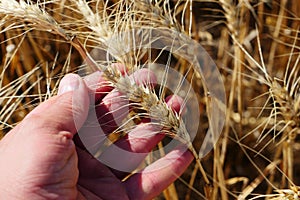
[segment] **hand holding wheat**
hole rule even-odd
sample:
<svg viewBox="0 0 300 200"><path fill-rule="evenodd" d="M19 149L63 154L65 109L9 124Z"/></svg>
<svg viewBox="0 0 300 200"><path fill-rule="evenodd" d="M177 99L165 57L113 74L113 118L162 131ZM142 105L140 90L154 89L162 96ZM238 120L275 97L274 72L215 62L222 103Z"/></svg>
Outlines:
<svg viewBox="0 0 300 200"><path fill-rule="evenodd" d="M67 75L61 82L59 89L59 95L54 97L43 103L35 109L14 129L0 142L0 199L7 199L15 198L20 199L140 199L150 199L157 195L180 175L194 158L189 151L183 153L180 148L172 151L168 154L139 173L132 176L126 181L121 181L126 174L114 171L108 168L96 160L76 143L78 138L75 138L75 142L72 140L77 131L75 125L82 126L88 115L89 99L89 92L92 92L85 84L98 84L100 78L94 78L98 83L93 83L90 78L86 83L76 75ZM122 148L127 148L133 151L150 151L149 144L156 144L160 140L161 136L157 135L148 138L147 141L130 140L130 134L135 134L143 132L152 132L156 128L146 123L142 123L128 135L126 145ZM166 162L172 163L163 169L158 171L153 171L154 168ZM107 87L97 88L97 91L108 92L113 88ZM132 165L132 162L138 165L138 161L131 161L131 163L125 163L121 159L119 165ZM100 102L105 101L105 96L98 95L96 100ZM179 103L173 99L174 110ZM94 77L98 75L94 73Z"/></svg>
<svg viewBox="0 0 300 200"><path fill-rule="evenodd" d="M133 158L111 150L113 146L143 144L139 138L133 139L137 135L143 138L149 149L152 144L149 135L159 140L162 134L152 129L154 124L162 126L167 136L146 159L146 164L153 163L152 159L162 157L169 141L177 140L185 144L194 155L197 165L191 165L179 181L169 187L160 195L167 199L262 199L299 199L299 160L296 155L300 152L299 142L300 128L300 58L299 21L300 5L297 0L267 0L263 1L237 0L202 1L190 0L183 1L161 0L37 0L0 0L0 95L1 108L0 121L0 139L20 121L33 107L55 95L60 78L71 72L85 75L98 70L105 72L106 83L96 93L96 110L100 112L101 118L91 121L83 126L96 132L87 137L86 130L78 134L84 147L99 161L113 161L109 165L119 177L127 175L118 171L134 169L139 162L131 162ZM130 76L142 68L149 68L157 75L158 83L154 89L131 84ZM185 111L173 112L167 105L165 97L171 94L179 95L183 100ZM123 63L127 68L127 76L122 76L110 68L112 63ZM199 45L203 45L218 66L214 65ZM100 124L104 130L103 139L99 138L99 130L96 124ZM123 93L113 92L107 95L112 88ZM127 115L118 115L127 109ZM144 129L142 136L134 133L140 133L140 129ZM151 123L145 123L145 119L152 119ZM102 108L110 108L108 113ZM142 152L137 157L144 158Z"/></svg>

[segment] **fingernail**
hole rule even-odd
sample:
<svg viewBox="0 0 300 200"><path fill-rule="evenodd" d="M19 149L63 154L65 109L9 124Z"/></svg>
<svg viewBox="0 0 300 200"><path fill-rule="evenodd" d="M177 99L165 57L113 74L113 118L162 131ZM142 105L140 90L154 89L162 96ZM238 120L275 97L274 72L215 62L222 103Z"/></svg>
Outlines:
<svg viewBox="0 0 300 200"><path fill-rule="evenodd" d="M75 74L68 74L61 80L58 91L58 95L64 94L64 93L68 92L73 91L79 88L80 81L79 80L79 76Z"/></svg>

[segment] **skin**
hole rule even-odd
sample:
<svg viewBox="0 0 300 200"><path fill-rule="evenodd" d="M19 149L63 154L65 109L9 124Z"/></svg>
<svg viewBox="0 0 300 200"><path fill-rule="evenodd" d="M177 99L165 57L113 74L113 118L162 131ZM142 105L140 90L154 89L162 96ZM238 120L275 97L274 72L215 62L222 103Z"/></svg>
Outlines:
<svg viewBox="0 0 300 200"><path fill-rule="evenodd" d="M121 181L128 173L109 168L91 156L82 144L77 134L77 130L83 126L89 114L89 106L93 100L91 96L102 105L96 110L99 117L99 123L103 126L106 119L101 117L109 108L123 104L117 101L109 101L113 98L118 100L119 93L111 87L107 86L99 71L82 80L78 75L72 74L66 75L60 83L58 95L51 98L37 107L20 123L5 136L0 142L0 199L30 199L34 200L51 199L109 199L113 200L132 199L151 199L161 193L164 189L181 175L193 159L192 153L181 147L174 149L165 156L148 166L125 181ZM153 131L157 131L154 126L146 122L142 122L126 136L117 142L117 145L129 151L147 153L163 138L163 134L153 134ZM134 168L138 166L144 157L129 161L116 159L122 165ZM178 110L179 101L175 98L167 103L175 110ZM108 149L101 156L111 156L113 150ZM139 134L149 134L150 136L145 138L133 137ZM112 124L113 129L117 128L117 124Z"/></svg>

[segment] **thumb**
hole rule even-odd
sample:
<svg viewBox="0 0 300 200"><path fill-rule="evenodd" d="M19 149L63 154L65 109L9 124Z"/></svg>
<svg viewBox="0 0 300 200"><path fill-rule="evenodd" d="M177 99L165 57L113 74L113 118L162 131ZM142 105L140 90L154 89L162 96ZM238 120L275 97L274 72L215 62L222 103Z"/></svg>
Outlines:
<svg viewBox="0 0 300 200"><path fill-rule="evenodd" d="M88 113L90 100L89 99L88 89L84 81L78 75L74 74L67 74L61 81L59 86L58 95L53 97L46 101L41 104L37 107L31 112L27 115L24 121L31 122L26 124L34 124L35 128L49 128L53 131L57 133L66 131L71 133L71 137L80 129L87 117Z"/></svg>

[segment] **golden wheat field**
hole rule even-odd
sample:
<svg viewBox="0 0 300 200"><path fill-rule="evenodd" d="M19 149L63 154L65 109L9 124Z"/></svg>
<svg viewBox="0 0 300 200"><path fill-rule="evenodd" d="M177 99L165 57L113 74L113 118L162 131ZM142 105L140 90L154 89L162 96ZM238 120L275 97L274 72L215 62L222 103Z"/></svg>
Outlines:
<svg viewBox="0 0 300 200"><path fill-rule="evenodd" d="M169 136L158 145L157 150L172 138L187 144L196 158L183 175L156 198L170 200L183 199L187 200L202 199L222 200L233 199L300 199L300 5L300 0L112 0L0 0L0 138L13 128L36 106L57 93L59 81L66 73L78 73L84 76L96 70L105 71L108 80L115 87L125 92L130 101L140 106L131 117L133 121L142 115L158 118ZM143 67L147 67L161 75L161 84L149 92L147 88L130 86L123 87L119 82L120 76L108 67L113 63L121 63L126 66L129 74ZM164 99L168 94L176 94L182 97L189 107L181 115L194 116L187 120L182 119L165 106ZM197 53L189 49L189 45L199 45L209 54ZM203 145L211 146L211 150L203 153ZM210 139L204 139L209 130L213 133ZM189 132L196 132L195 138L190 138ZM172 75L173 71L181 75L176 78ZM170 113L165 118L161 117L165 112ZM129 123L124 125L125 129L133 125ZM138 91L144 95L141 99L137 94ZM155 114L151 114L150 109L155 109ZM220 135L213 135L221 129Z"/></svg>

